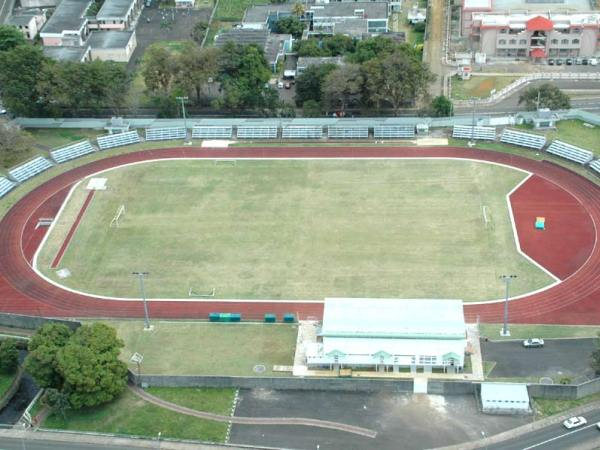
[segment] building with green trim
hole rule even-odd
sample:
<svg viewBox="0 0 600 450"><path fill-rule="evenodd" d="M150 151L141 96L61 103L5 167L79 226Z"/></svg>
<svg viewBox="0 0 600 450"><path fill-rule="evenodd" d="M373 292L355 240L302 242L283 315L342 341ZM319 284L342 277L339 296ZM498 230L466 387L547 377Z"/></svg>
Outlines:
<svg viewBox="0 0 600 450"><path fill-rule="evenodd" d="M462 300L392 299L367 299L333 298L325 300L324 316L317 343L307 343L306 350L307 365L310 369L327 368L334 370L343 368L372 369L379 371L398 371L402 368L409 368L414 372L421 370L428 372L435 368L455 372L462 371L467 341Z"/></svg>

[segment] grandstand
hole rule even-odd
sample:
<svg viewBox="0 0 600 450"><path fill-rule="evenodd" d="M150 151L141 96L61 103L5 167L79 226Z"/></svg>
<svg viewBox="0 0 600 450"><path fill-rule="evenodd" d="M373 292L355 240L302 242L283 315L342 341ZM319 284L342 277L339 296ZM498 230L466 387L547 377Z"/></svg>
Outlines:
<svg viewBox="0 0 600 450"><path fill-rule="evenodd" d="M43 157L39 156L21 165L14 168L8 172L11 178L19 182L23 182L29 179L50 168L53 164L47 159Z"/></svg>
<svg viewBox="0 0 600 450"><path fill-rule="evenodd" d="M480 140L485 140L494 141L496 138L496 130L494 127L470 126L458 125L454 125L452 137L457 138Z"/></svg>
<svg viewBox="0 0 600 450"><path fill-rule="evenodd" d="M276 126L237 126L237 137L241 139L274 139L278 137L278 132L279 128Z"/></svg>
<svg viewBox="0 0 600 450"><path fill-rule="evenodd" d="M374 126L374 138L411 138L415 136L415 127L410 125L397 125L393 126Z"/></svg>
<svg viewBox="0 0 600 450"><path fill-rule="evenodd" d="M164 128L150 128L145 130L145 139L148 141L160 141L164 140L185 139L187 136L187 129L184 127L166 127Z"/></svg>
<svg viewBox="0 0 600 450"><path fill-rule="evenodd" d="M0 198L1 198L9 192L18 184L4 177L0 177Z"/></svg>
<svg viewBox="0 0 600 450"><path fill-rule="evenodd" d="M59 148L50 152L51 157L55 162L59 164L91 153L95 151L89 140L84 141L64 147Z"/></svg>
<svg viewBox="0 0 600 450"><path fill-rule="evenodd" d="M120 133L100 136L96 139L101 150L122 146L138 143L140 142L140 137L136 131L131 131Z"/></svg>
<svg viewBox="0 0 600 450"><path fill-rule="evenodd" d="M287 126L282 129L282 139L321 139L323 136L323 126Z"/></svg>
<svg viewBox="0 0 600 450"><path fill-rule="evenodd" d="M205 126L197 125L192 128L192 138L207 139L230 139L233 134L233 126Z"/></svg>
<svg viewBox="0 0 600 450"><path fill-rule="evenodd" d="M593 160L594 155L591 151L569 144L559 140L554 140L551 144L547 149L547 152L581 164L585 164Z"/></svg>
<svg viewBox="0 0 600 450"><path fill-rule="evenodd" d="M365 139L369 137L369 127L365 126L328 126L328 137L332 138L353 139Z"/></svg>
<svg viewBox="0 0 600 450"><path fill-rule="evenodd" d="M529 133L513 130L507 128L503 132L501 136L500 141L506 143L528 148L539 150L543 148L546 143L546 138L541 135Z"/></svg>
<svg viewBox="0 0 600 450"><path fill-rule="evenodd" d="M597 173L600 175L600 159L598 160L596 160L590 163L590 168L591 168Z"/></svg>

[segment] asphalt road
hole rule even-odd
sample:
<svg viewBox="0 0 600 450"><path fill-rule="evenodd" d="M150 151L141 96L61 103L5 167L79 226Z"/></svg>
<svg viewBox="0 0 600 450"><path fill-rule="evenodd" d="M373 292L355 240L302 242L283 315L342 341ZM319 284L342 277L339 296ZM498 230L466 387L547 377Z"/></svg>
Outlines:
<svg viewBox="0 0 600 450"><path fill-rule="evenodd" d="M593 377L593 370L590 366L590 355L596 349L595 339L546 339L544 348L536 348L528 349L523 347L521 341L496 342L482 342L482 352L485 361L495 361L496 365L490 374L491 377L540 377L544 376L551 377L571 376L575 382L581 382Z"/></svg>
<svg viewBox="0 0 600 450"><path fill-rule="evenodd" d="M596 423L600 421L600 409L583 415L588 421L588 425L581 428L569 431L560 424L555 424L514 439L482 448L489 450L528 450L532 449L547 450L566 450L587 443L596 442L600 447L600 431L596 427Z"/></svg>
<svg viewBox="0 0 600 450"><path fill-rule="evenodd" d="M40 440L26 440L6 438L0 438L0 450L139 450L141 447L133 447L113 446L105 444L86 444L48 441Z"/></svg>

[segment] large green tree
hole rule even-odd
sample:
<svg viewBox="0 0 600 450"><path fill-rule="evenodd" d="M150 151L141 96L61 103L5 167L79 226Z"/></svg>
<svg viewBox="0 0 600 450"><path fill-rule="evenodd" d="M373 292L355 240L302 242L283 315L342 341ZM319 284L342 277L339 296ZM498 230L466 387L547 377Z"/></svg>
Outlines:
<svg viewBox="0 0 600 450"><path fill-rule="evenodd" d="M359 41L356 45L354 53L348 56L349 61L360 64L362 64L373 59L384 55L393 53L401 45L388 38L380 36L374 37Z"/></svg>
<svg viewBox="0 0 600 450"><path fill-rule="evenodd" d="M152 45L145 51L142 64L142 74L147 89L151 92L157 94L164 94L169 92L173 78L175 61L170 52L162 46Z"/></svg>
<svg viewBox="0 0 600 450"><path fill-rule="evenodd" d="M175 85L187 93L191 100L200 103L201 96L204 88L210 80L217 77L219 68L218 63L219 50L213 47L202 48L192 43L188 43L181 54L176 57L174 81Z"/></svg>
<svg viewBox="0 0 600 450"><path fill-rule="evenodd" d="M343 111L350 105L359 101L362 92L364 80L361 67L355 64L347 64L337 68L329 73L325 78L323 85L323 95L325 103L330 110Z"/></svg>
<svg viewBox="0 0 600 450"><path fill-rule="evenodd" d="M449 117L453 115L453 105L452 101L448 98L442 95L441 95L434 98L431 103L430 110L431 115L435 117Z"/></svg>
<svg viewBox="0 0 600 450"><path fill-rule="evenodd" d="M414 103L428 94L429 84L436 78L422 61L419 54L412 48L403 44L395 49L393 53L387 54L385 53L365 63L364 68L366 79L366 96L369 101L380 107L386 104L390 105L397 115L403 106Z"/></svg>
<svg viewBox="0 0 600 450"><path fill-rule="evenodd" d="M40 95L37 84L41 71L46 60L40 47L35 46L29 45L19 45L8 50L0 52L0 95L5 106L14 114L27 116L39 114L45 101Z"/></svg>
<svg viewBox="0 0 600 450"><path fill-rule="evenodd" d="M3 51L9 50L20 45L26 44L27 42L22 32L13 26L4 25L0 25L0 52Z"/></svg>
<svg viewBox="0 0 600 450"><path fill-rule="evenodd" d="M570 109L570 97L553 84L549 83L545 83L538 87L531 87L519 96L519 104L524 103L527 110L533 111L538 108L548 108L552 110Z"/></svg>
<svg viewBox="0 0 600 450"><path fill-rule="evenodd" d="M319 103L322 101L323 93L323 82L329 73L336 69L337 66L333 64L325 64L320 66L314 65L307 67L305 71L296 78L296 84L295 101L298 106L303 106L304 103L311 100Z"/></svg>
<svg viewBox="0 0 600 450"><path fill-rule="evenodd" d="M25 362L25 367L39 386L45 388L51 388L62 389L64 380L58 366L58 353L67 343L72 333L68 327L62 324L49 323L41 327L31 339L28 345L29 352Z"/></svg>
<svg viewBox="0 0 600 450"><path fill-rule="evenodd" d="M291 34L294 38L298 38L302 36L305 27L303 22L299 18L295 16L288 16L280 19L276 22L274 27L273 32L277 33L286 34Z"/></svg>
<svg viewBox="0 0 600 450"><path fill-rule="evenodd" d="M17 347L16 340L12 339L2 339L0 342L0 373L10 374L14 372L17 368L18 364L18 356L19 356Z"/></svg>

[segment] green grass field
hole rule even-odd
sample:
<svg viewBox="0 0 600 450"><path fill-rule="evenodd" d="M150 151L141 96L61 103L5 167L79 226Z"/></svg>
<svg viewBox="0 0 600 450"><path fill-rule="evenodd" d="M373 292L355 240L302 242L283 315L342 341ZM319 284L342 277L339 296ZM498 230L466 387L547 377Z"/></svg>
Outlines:
<svg viewBox="0 0 600 450"><path fill-rule="evenodd" d="M194 322L184 322L152 321L155 330L143 332L143 321L110 321L106 323L116 328L119 336L126 343L122 353L122 358L132 370L137 371L136 365L130 363L129 359L134 352L143 353L144 359L141 370L146 374L256 376L289 375L289 373L272 372L273 365L293 365L293 361L297 334L297 326L284 324L255 324L249 323L237 324ZM266 370L258 374L253 370L256 365L263 365Z"/></svg>
<svg viewBox="0 0 600 450"><path fill-rule="evenodd" d="M457 77L452 77L452 98L458 100L468 100L472 98L483 98L488 97L493 89L500 90L518 79L520 77L502 76L473 76L471 79L463 81Z"/></svg>
<svg viewBox="0 0 600 450"><path fill-rule="evenodd" d="M190 288L201 294L216 289L216 298L321 299L328 296L426 298L460 298L469 301L502 297L503 289L498 275L507 271L520 274L512 293L523 293L548 285L552 279L516 252L505 196L525 175L521 172L490 164L449 160L384 160L338 161L239 161L234 166L206 161L170 161L120 168L107 173L109 190L98 193L89 207L60 266L69 268L73 275L61 282L72 288L105 295L138 297L137 281L130 275L132 270L143 269L150 272L146 285L149 298L186 298ZM76 190L39 257L38 267L53 279L57 276L48 268L82 204L86 192L83 185ZM127 206L119 229L108 227L120 204ZM485 226L481 207L485 204L490 223Z"/></svg>
<svg viewBox="0 0 600 450"><path fill-rule="evenodd" d="M241 21L247 8L253 5L269 4L269 0L219 0L214 17L214 20L235 22L236 21Z"/></svg>
<svg viewBox="0 0 600 450"><path fill-rule="evenodd" d="M139 398L127 389L117 400L99 407L66 412L66 421L61 415L51 414L43 424L43 428L99 432L154 437L160 432L166 438L190 439L217 442L224 442L228 423L208 421L170 411L151 404ZM229 414L234 395L234 389L155 388L150 388L148 392L172 402L195 409L223 414Z"/></svg>
<svg viewBox="0 0 600 450"><path fill-rule="evenodd" d="M600 151L598 143L600 142L600 127L596 126L592 127L585 126L581 120L558 121L556 130L547 131L546 135L549 140L559 139L569 143L583 147L594 152L596 156L600 156Z"/></svg>
<svg viewBox="0 0 600 450"><path fill-rule="evenodd" d="M11 374L0 373L0 399L3 397L10 387L14 380L16 375L16 372Z"/></svg>

